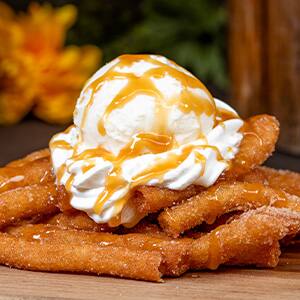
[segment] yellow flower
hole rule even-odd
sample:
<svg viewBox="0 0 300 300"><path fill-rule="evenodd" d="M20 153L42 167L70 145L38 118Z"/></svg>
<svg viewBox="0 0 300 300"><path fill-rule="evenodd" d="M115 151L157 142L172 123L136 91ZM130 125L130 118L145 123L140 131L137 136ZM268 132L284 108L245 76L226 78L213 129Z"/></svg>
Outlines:
<svg viewBox="0 0 300 300"><path fill-rule="evenodd" d="M66 32L74 22L76 18L76 10L74 6L68 5L54 10L50 5L43 5L33 4L29 6L28 14L16 14L6 5L0 2L0 124L10 124L18 122L31 110L38 117L43 120L54 123L65 123L71 120L76 100L85 81L95 71L99 64L101 53L98 47L92 46L77 47L73 46L64 47Z"/></svg>

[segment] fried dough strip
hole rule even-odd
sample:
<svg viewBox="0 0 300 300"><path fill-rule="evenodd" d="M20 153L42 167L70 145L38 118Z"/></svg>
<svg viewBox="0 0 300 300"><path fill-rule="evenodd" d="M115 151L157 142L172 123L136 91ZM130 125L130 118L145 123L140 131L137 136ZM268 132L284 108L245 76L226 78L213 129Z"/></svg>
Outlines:
<svg viewBox="0 0 300 300"><path fill-rule="evenodd" d="M92 244L81 244L55 243L50 239L41 243L34 241L30 241L23 239L4 233L0 233L0 263L12 267L31 270L58 272L83 272L116 276L149 281L161 282L161 275L158 268L161 264L161 256L159 252L155 251L149 251L128 249L123 247L104 247L100 245Z"/></svg>
<svg viewBox="0 0 300 300"><path fill-rule="evenodd" d="M275 144L277 140L279 132L279 127L278 122L274 117L267 115L260 115L248 119L246 122L244 137L241 143L238 153L234 159L230 170L224 174L223 179L234 178L241 174L245 173L264 162L274 150ZM156 212L164 208L169 207L197 194L201 191L201 187L193 186L181 191L177 191L148 186L143 186L138 188L132 201L138 212L145 215L149 213Z"/></svg>
<svg viewBox="0 0 300 300"><path fill-rule="evenodd" d="M149 223L146 219L143 219L143 220L133 227L129 228L124 227L120 227L117 232L119 233L117 234L121 234L140 233L155 236L167 236L160 227L156 224Z"/></svg>
<svg viewBox="0 0 300 300"><path fill-rule="evenodd" d="M217 269L220 264L231 264L238 265L253 264L258 266L273 267L277 265L280 252L278 241L288 235L296 234L300 229L300 214L284 208L263 207L256 210L252 210L243 214L241 217L233 221L229 224L222 225L206 235L194 241L192 246L191 257L191 269Z"/></svg>
<svg viewBox="0 0 300 300"><path fill-rule="evenodd" d="M272 152L278 136L278 123L275 118L267 115L261 115L250 118L246 123L245 135L240 147L239 153L236 156L232 164L232 168L223 176L228 177L235 177L248 171L263 162ZM148 186L140 186L136 192L132 200L132 202L138 214L142 216L150 213L159 211L160 209L168 207L197 194L201 188L192 186L182 191L178 191ZM27 163L42 157L47 161L49 154L48 149L33 153L21 160L9 164L10 167L15 166L26 166ZM68 197L62 196L64 197L58 199L59 206L62 211L74 211L74 209L70 206ZM29 176L26 181L36 183ZM58 193L62 195L67 193ZM35 174L34 170L32 173Z"/></svg>
<svg viewBox="0 0 300 300"><path fill-rule="evenodd" d="M56 226L37 224L39 225L30 225L12 228L10 229L9 233L31 241L38 239L42 244L45 241L52 241L53 243L64 244L81 244L86 243L97 244L103 246L124 247L129 249L138 250L157 251L161 253L162 257L162 263L160 267L160 270L162 274L170 276L178 276L186 271L189 266L189 252L191 240L185 239L179 239L175 240L167 237L156 237L144 234L132 234L118 235L107 233L103 233L61 229Z"/></svg>
<svg viewBox="0 0 300 300"><path fill-rule="evenodd" d="M177 191L168 189L151 186L140 186L135 192L133 197L130 200L130 204L131 214L133 214L141 219L150 213L159 211L163 208L168 207L175 204L187 199L192 196L197 194L202 189L201 187L191 186L181 191ZM59 185L59 195L63 196L58 198L58 205L61 211L65 213L71 213L76 211L70 204L70 199L64 187Z"/></svg>
<svg viewBox="0 0 300 300"><path fill-rule="evenodd" d="M278 243L277 241L270 245L265 245L259 246L255 245L255 247L248 247L246 251L247 251L247 255L242 251L231 258L229 262L225 263L225 265L236 266L244 266L249 265L264 268L273 268L277 266L279 258L281 253L279 241Z"/></svg>
<svg viewBox="0 0 300 300"><path fill-rule="evenodd" d="M46 158L50 158L50 152L48 148L44 149L33 152L26 156L22 158L11 162L6 165L8 167L21 167L30 162L32 162L39 159Z"/></svg>
<svg viewBox="0 0 300 300"><path fill-rule="evenodd" d="M71 205L70 202L70 194L68 193L63 185L59 185L57 186L58 196L57 201L60 211L67 214L75 213L79 210L74 209Z"/></svg>
<svg viewBox="0 0 300 300"><path fill-rule="evenodd" d="M166 233L175 237L181 233L196 226L204 222L211 224L220 216L231 211L243 211L267 205L290 208L300 212L300 198L260 184L254 183L232 182L234 183L222 183L218 184L180 204L174 207L168 208L159 215L158 219L160 225Z"/></svg>
<svg viewBox="0 0 300 300"><path fill-rule="evenodd" d="M45 183L50 181L54 182L54 178L51 171L51 164L49 158L41 158L34 161L26 163L23 166L13 167L12 166L0 168L0 193L19 187L41 183Z"/></svg>
<svg viewBox="0 0 300 300"><path fill-rule="evenodd" d="M163 208L168 207L187 199L197 194L202 188L195 186L191 186L181 191L173 190L151 186L140 186L137 190L132 200L133 203L137 209L138 212L145 215L151 213L159 211Z"/></svg>
<svg viewBox="0 0 300 300"><path fill-rule="evenodd" d="M98 224L91 219L88 215L82 212L76 211L78 212L68 214L64 213L60 213L46 220L46 223L51 225L55 225L63 229L73 229L89 231L102 232L111 232L116 229L111 227L110 227L106 224Z"/></svg>
<svg viewBox="0 0 300 300"><path fill-rule="evenodd" d="M13 223L19 220L32 217L38 215L49 214L54 212L57 210L56 203L56 198L57 192L54 183L48 183L46 184L37 184L29 186L12 189L0 194L0 227L2 227Z"/></svg>
<svg viewBox="0 0 300 300"><path fill-rule="evenodd" d="M296 196L300 197L300 174L298 173L285 170L276 170L271 168L265 167L257 167L252 171L241 177L242 182L243 181L255 183L261 183L276 188L280 189L290 194L296 195Z"/></svg>
<svg viewBox="0 0 300 300"><path fill-rule="evenodd" d="M232 162L231 168L226 172L225 176L228 180L228 178L235 178L239 175L245 174L257 166L261 165L272 153L274 151L276 142L278 138L279 132L279 123L275 117L264 114L265 115L258 115L250 118L246 121L244 129L244 137L240 145L239 150Z"/></svg>
<svg viewBox="0 0 300 300"><path fill-rule="evenodd" d="M212 231L218 227L225 224L229 223L240 216L243 212L238 211L234 211L234 212L227 213L222 215L216 219L214 223L210 224L206 223L204 223L184 232L184 237L188 237L194 239L199 238L208 233Z"/></svg>

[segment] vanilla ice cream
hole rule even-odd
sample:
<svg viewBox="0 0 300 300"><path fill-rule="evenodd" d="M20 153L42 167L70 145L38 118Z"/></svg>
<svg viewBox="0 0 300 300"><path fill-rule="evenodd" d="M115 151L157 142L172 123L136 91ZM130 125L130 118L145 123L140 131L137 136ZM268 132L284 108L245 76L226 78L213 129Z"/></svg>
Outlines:
<svg viewBox="0 0 300 300"><path fill-rule="evenodd" d="M52 161L58 184L64 185L71 196L71 205L76 209L84 211L96 222L105 222L129 224L136 221L134 213L125 213L128 202L135 188L140 185L149 185L181 190L192 184L208 187L213 185L223 171L227 169L238 150L242 135L239 131L243 123L234 110L222 101L214 99L202 83L188 71L162 56L148 55L123 55L104 66L87 82L77 102L74 114L74 125L64 132L53 137L50 143Z"/></svg>

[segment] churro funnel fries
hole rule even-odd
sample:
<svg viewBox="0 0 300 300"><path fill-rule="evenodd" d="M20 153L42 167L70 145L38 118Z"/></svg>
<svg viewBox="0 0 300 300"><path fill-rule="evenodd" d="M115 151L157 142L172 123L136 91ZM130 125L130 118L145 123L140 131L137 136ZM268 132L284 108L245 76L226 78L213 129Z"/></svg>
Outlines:
<svg viewBox="0 0 300 300"><path fill-rule="evenodd" d="M12 267L36 271L88 273L159 282L168 277L177 277L190 270L216 269L221 265L241 266L250 265L260 268L273 268L278 264L282 243L286 244L296 239L300 229L300 174L261 166L274 150L279 133L279 124L275 117L267 115L257 115L243 121L230 106L212 96L202 83L193 75L175 63L161 56L151 55L123 55L101 68L85 85L78 100L74 114L74 124L65 131L54 136L50 142L50 149L37 151L0 168L0 263Z"/></svg>

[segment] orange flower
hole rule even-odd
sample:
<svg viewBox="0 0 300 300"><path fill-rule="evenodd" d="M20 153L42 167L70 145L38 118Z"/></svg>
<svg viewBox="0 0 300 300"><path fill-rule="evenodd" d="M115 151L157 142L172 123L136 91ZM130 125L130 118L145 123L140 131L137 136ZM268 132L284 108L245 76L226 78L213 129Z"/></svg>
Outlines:
<svg viewBox="0 0 300 300"><path fill-rule="evenodd" d="M76 10L74 6L68 5L54 10L50 5L43 5L33 4L29 6L28 14L15 14L8 6L0 2L0 124L10 124L18 122L31 110L38 117L43 120L54 123L65 123L71 120L76 100L85 81L97 68L100 58L100 50L94 46L86 46L80 47L72 46L64 47L66 32L74 22L76 18Z"/></svg>

